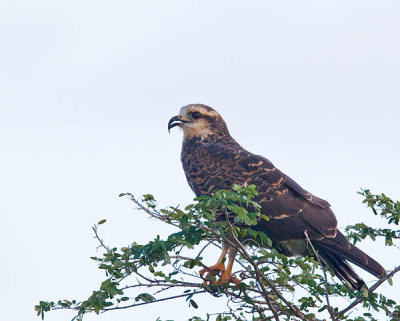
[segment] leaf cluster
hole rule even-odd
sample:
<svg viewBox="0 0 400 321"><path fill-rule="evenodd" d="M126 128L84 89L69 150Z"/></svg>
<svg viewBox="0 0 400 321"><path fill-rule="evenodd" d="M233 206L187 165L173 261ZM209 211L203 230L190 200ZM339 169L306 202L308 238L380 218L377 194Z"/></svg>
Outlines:
<svg viewBox="0 0 400 321"><path fill-rule="evenodd" d="M346 227L347 237L355 244L368 237L372 240L375 241L377 237L383 237L385 246L391 246L396 245L396 241L400 240L400 229L395 229L391 228L391 225L399 226L400 217L400 201L395 202L384 194L376 195L371 193L371 191L367 189L363 189L358 193L364 197L363 203L367 205L367 207L371 209L374 215L379 216L388 224L388 228L379 228L371 227L361 222L354 225L350 225Z"/></svg>
<svg viewBox="0 0 400 321"><path fill-rule="evenodd" d="M235 185L232 191L222 190L210 196L200 196L191 204L182 209L174 206L158 210L157 202L151 194L145 194L140 201L130 193L120 194L131 200L140 211L164 223L176 227L176 232L164 237L158 235L145 244L132 243L122 247L108 247L99 235L98 228L107 221L102 220L94 226L93 230L103 252L100 256L91 257L105 273L105 278L98 288L85 300L40 301L35 310L42 319L47 311L59 309L71 309L77 312L74 318L81 321L85 314L132 308L142 305L185 297L188 306L195 309L199 307L195 299L199 295L208 295L226 298L225 311L209 312L204 320L320 320L329 318L333 320L376 320L375 312L384 312L389 320L396 320L400 314L400 307L394 300L376 292L376 288L386 280L392 282L391 278L400 268L394 269L387 278L377 281L374 286L356 292L340 282L328 272L321 269L316 254L305 257L288 257L279 252L279 247L264 233L254 229L260 220L270 220L253 198L258 195L255 185L243 186ZM391 225L399 225L400 204L383 195L374 195L363 189L364 202L378 215L387 220L389 227L384 229L374 229L360 223L347 228L350 238L356 243L370 236L374 241L376 236L390 235L392 241L398 239L398 231L389 229ZM203 258L206 251L215 251L224 241L238 250L235 274L242 280L240 284L218 284L218 275L211 275L206 282L198 270L203 269L211 271ZM189 320L202 321L202 317L194 316ZM332 305L329 299L334 299L340 303ZM339 311L339 305L347 307ZM355 311L356 306L362 311Z"/></svg>

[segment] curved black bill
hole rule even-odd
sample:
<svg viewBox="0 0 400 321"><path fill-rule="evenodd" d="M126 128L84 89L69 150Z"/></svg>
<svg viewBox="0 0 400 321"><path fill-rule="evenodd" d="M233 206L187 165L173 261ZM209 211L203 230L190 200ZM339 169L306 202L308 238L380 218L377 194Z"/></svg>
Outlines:
<svg viewBox="0 0 400 321"><path fill-rule="evenodd" d="M168 132L170 132L170 129L177 126L181 123L182 123L182 120L177 116L175 116L171 118L168 123Z"/></svg>

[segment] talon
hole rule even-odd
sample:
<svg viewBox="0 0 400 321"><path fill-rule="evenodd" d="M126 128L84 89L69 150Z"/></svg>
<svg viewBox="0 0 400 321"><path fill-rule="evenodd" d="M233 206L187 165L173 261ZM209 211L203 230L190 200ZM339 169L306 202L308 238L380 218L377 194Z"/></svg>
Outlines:
<svg viewBox="0 0 400 321"><path fill-rule="evenodd" d="M215 280L210 280L211 276L213 278L218 275L221 271L223 275L225 272L226 274L226 270L224 262L225 261L225 257L230 247L225 244L224 243L222 250L222 252L216 264L212 266L211 266L207 269L203 269L199 271L200 274L204 279L203 286L206 286L208 282L211 284L215 285L219 284L219 280L213 281ZM208 272L205 277L202 276L207 272ZM230 270L231 272L231 268L230 266Z"/></svg>
<svg viewBox="0 0 400 321"><path fill-rule="evenodd" d="M227 271L225 272L223 272L220 279L215 283L218 285L223 285L227 284L231 282L235 284L237 287L241 282L241 281L229 272Z"/></svg>
<svg viewBox="0 0 400 321"><path fill-rule="evenodd" d="M220 279L217 282L217 284L222 285L229 283L231 276L228 272L223 272Z"/></svg>
<svg viewBox="0 0 400 321"><path fill-rule="evenodd" d="M234 257L230 257L229 260L226 270L221 273L221 276L217 283L217 284L222 285L228 284L231 282L235 284L237 286L242 282L232 274L232 268L234 260Z"/></svg>
<svg viewBox="0 0 400 321"><path fill-rule="evenodd" d="M200 270L199 273L201 276L202 276L209 270L205 268L204 268Z"/></svg>
<svg viewBox="0 0 400 321"><path fill-rule="evenodd" d="M219 272L224 272L225 270L225 265L222 263L218 263L215 265L211 266L207 269L208 268L204 268L199 271L199 273L202 277L207 271L210 275L211 272L214 276L215 275L219 274Z"/></svg>
<svg viewBox="0 0 400 321"><path fill-rule="evenodd" d="M214 277L218 275L221 272L225 273L225 265L222 263L218 263L214 265L209 267L209 269L207 269L205 268L199 271L199 274L203 277L206 272L208 272L204 278L203 286L206 286L208 282L215 285L218 284L218 281L214 281L210 280L210 277Z"/></svg>
<svg viewBox="0 0 400 321"><path fill-rule="evenodd" d="M231 281L237 286L239 286L241 282L239 279L234 276L231 276Z"/></svg>
<svg viewBox="0 0 400 321"><path fill-rule="evenodd" d="M211 270L215 271L213 270L224 272L226 271L224 263L220 262L222 263L218 263L210 267L210 271Z"/></svg>

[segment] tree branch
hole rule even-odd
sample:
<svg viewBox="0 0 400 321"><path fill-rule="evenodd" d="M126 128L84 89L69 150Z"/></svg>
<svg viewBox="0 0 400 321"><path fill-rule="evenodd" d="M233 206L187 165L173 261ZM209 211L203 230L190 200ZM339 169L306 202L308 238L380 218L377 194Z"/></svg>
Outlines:
<svg viewBox="0 0 400 321"><path fill-rule="evenodd" d="M330 304L329 297L329 291L328 287L326 271L320 258L318 253L315 249L308 235L307 229L306 231L305 229L304 234L305 236L307 241L316 257L323 271L324 279L325 292L325 296L327 304L328 311L331 317L332 321L336 321L335 314Z"/></svg>
<svg viewBox="0 0 400 321"><path fill-rule="evenodd" d="M374 285L370 287L368 291L368 296L372 293L382 284L388 279L391 277L393 277L396 273L400 271L400 266L397 266L395 269L384 277L378 280ZM366 297L360 296L355 300L347 307L339 312L338 314L338 318L342 317L347 312L354 308L357 305L362 302L365 298Z"/></svg>
<svg viewBox="0 0 400 321"><path fill-rule="evenodd" d="M170 300L183 297L191 296L204 293L208 292L204 290L203 290L198 292L192 293L187 293L179 295L173 296L155 300L153 301L138 303L130 305L117 307L109 308L104 308L103 311L117 310L121 309L125 309L143 305L156 303L159 302Z"/></svg>

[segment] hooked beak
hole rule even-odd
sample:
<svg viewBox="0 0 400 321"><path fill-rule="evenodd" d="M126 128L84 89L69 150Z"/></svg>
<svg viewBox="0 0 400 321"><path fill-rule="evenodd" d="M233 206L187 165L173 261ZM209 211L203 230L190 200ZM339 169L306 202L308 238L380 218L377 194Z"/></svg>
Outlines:
<svg viewBox="0 0 400 321"><path fill-rule="evenodd" d="M168 130L170 133L170 129L174 127L178 126L185 122L189 122L189 120L183 119L185 118L181 115L179 115L171 118L168 123Z"/></svg>

